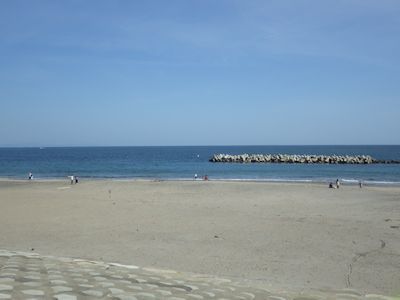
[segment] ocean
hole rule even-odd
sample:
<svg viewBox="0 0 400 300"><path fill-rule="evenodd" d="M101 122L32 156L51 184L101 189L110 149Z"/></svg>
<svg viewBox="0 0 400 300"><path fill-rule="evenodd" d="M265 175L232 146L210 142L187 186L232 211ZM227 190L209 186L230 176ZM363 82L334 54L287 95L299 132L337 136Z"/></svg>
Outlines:
<svg viewBox="0 0 400 300"><path fill-rule="evenodd" d="M400 164L348 165L308 164L254 164L212 163L208 161L212 155L217 153L234 154L251 153L258 154L295 154L340 155L370 155L377 159L389 159L400 160L400 146L178 146L170 147L59 147L37 148L0 148L0 178L21 179L27 178L29 172L33 173L34 179L52 179L65 178L70 175L75 175L83 178L99 179L103 178L122 179L191 180L196 173L200 178L207 174L210 180L248 180L271 181L327 182L340 178L343 182L356 183L360 180L367 184L400 184Z"/></svg>

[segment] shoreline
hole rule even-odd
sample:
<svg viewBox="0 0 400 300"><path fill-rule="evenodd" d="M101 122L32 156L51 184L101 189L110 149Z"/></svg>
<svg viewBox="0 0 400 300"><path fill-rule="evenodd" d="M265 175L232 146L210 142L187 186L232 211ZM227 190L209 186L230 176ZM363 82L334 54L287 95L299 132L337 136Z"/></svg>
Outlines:
<svg viewBox="0 0 400 300"><path fill-rule="evenodd" d="M335 178L329 179L282 179L278 178L274 179L268 178L261 178L257 179L251 178L209 178L208 182L239 182L259 183L296 184L326 185L336 180ZM102 181L107 182L107 181L114 182L201 182L206 181L200 178L196 179L190 178L160 178L138 177L87 177L79 176L80 182L92 182L90 181L98 182ZM0 182L69 182L69 178L53 177L44 178L42 177L35 178L31 180L24 178L0 177ZM396 182L392 181L383 181L361 180L363 186L392 187L400 187L400 181ZM353 179L339 178L342 185L347 186L358 186L360 181L360 180Z"/></svg>

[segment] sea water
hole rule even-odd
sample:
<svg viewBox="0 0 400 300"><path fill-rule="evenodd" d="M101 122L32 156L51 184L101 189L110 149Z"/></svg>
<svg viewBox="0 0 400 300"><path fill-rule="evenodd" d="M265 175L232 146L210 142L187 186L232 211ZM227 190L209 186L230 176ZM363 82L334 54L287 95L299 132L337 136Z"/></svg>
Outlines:
<svg viewBox="0 0 400 300"><path fill-rule="evenodd" d="M65 178L70 175L75 175L81 178L147 179L178 180L193 179L195 173L200 178L207 174L210 180L310 181L323 182L332 181L339 178L345 182L355 183L361 180L365 183L386 184L400 184L400 164L351 165L309 164L263 164L215 163L209 162L210 157L215 153L236 154L279 154L354 155L370 155L377 159L388 159L400 160L400 146L177 146L175 147L60 147L38 148L0 148L0 177L19 179L27 178L29 172L33 173L35 179L50 179Z"/></svg>

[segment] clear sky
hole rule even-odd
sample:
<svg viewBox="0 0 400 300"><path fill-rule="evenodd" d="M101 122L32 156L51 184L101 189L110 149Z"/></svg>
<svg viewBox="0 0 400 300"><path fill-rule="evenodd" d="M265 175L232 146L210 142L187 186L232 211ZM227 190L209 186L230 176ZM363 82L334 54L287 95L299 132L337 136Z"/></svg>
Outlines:
<svg viewBox="0 0 400 300"><path fill-rule="evenodd" d="M316 0L236 1L232 0L92 1L35 1L3 0L0 4L0 146L159 145L231 145L352 144L400 144L400 0Z"/></svg>

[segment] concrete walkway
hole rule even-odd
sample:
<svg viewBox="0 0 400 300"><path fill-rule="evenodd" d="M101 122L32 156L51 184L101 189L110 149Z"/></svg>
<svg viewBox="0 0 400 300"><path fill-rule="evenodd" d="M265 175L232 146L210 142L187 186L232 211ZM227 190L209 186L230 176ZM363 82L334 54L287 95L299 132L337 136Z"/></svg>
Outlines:
<svg viewBox="0 0 400 300"><path fill-rule="evenodd" d="M85 260L44 256L35 253L15 252L0 250L0 299L54 299L63 300L86 299L118 299L122 300L159 299L177 300L186 299L240 299L244 300L261 299L281 300L288 299L304 300L313 299L400 299L371 294L363 295L354 290L322 291L309 292L305 294L292 293L288 291L265 289L248 283L238 282L213 276L154 269Z"/></svg>

